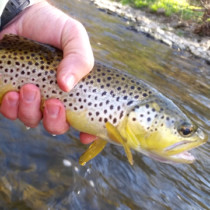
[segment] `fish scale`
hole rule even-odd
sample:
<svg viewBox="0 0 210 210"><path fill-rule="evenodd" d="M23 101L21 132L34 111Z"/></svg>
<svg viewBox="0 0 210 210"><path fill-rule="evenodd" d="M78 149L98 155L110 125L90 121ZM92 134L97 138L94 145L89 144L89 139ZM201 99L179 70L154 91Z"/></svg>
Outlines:
<svg viewBox="0 0 210 210"><path fill-rule="evenodd" d="M11 90L19 90L22 85L29 83L34 84L40 88L43 100L50 98L56 98L62 101L66 109L67 121L77 130L98 136L100 139L123 145L125 150L128 151L127 155L130 156L129 147L148 155L152 153L153 156L162 156L162 149L183 141L179 134L177 124L189 125L186 129L193 127L191 122L173 102L146 83L118 70L96 63L92 71L77 84L72 91L68 93L63 91L58 87L56 79L56 70L63 56L61 51L50 46L38 43L25 38L13 35L6 35L0 43L0 103L4 94ZM180 151L184 151L192 148L204 142L205 138L199 137L201 130L193 138L193 143L192 145ZM171 140L162 138L166 133ZM93 148L97 148L102 144L97 144ZM195 138L200 140L195 145ZM191 143L192 139L186 139Z"/></svg>

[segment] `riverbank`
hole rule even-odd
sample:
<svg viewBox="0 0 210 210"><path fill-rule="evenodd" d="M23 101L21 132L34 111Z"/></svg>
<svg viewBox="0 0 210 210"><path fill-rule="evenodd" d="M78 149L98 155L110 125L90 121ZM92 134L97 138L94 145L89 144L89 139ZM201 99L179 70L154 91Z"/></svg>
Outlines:
<svg viewBox="0 0 210 210"><path fill-rule="evenodd" d="M175 49L184 53L188 56L192 56L201 58L205 60L210 64L210 37L201 37L191 32L194 25L194 23L188 23L188 27L184 27L186 23L181 22L173 21L173 17L170 19L161 15L157 15L142 11L142 10L131 8L130 6L108 0L91 0L91 2L95 4L98 8L108 13L113 15L117 15L124 18L128 21L128 28L137 32L145 33L148 36L162 42L171 47L175 48Z"/></svg>

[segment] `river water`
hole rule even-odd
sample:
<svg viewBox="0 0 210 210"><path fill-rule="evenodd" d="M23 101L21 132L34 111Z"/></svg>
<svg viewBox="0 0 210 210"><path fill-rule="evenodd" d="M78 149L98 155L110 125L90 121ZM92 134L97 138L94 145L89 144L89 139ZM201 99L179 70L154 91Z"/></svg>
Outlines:
<svg viewBox="0 0 210 210"><path fill-rule="evenodd" d="M19 121L12 122L0 116L0 209L74 209L78 210L89 209L93 210L104 209L178 209L210 209L210 146L209 142L191 152L198 158L196 162L190 165L175 164L171 165L160 163L133 151L135 165L130 166L121 147L109 144L101 154L84 167L78 164L79 157L87 147L79 142L78 133L74 130L64 135L53 137L46 132L41 125L28 131ZM129 23L117 17L111 16L97 9L86 0L54 0L53 3L67 13L81 21L87 28L96 59L106 64L126 71L150 83L182 107L194 121L210 135L209 129L210 125L210 67L204 61L197 59L190 59L162 44L148 38L144 35L128 30Z"/></svg>

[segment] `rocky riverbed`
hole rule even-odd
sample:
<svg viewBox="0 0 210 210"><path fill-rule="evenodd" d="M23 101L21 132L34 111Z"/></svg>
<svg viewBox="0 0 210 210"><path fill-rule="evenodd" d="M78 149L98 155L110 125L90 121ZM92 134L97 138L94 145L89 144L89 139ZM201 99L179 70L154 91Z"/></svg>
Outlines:
<svg viewBox="0 0 210 210"><path fill-rule="evenodd" d="M156 15L139 10L133 8L127 5L122 5L121 3L115 2L108 0L91 0L91 2L95 4L98 8L108 13L113 15L117 15L126 19L128 23L128 27L133 30L137 32L141 32L172 47L180 51L181 51L189 56L193 56L198 57L204 59L210 64L210 37L201 37L197 35L192 33L189 29L193 27L193 22L191 26L186 27L186 23L169 20L169 18L164 18L160 15ZM168 19L168 21L165 20Z"/></svg>

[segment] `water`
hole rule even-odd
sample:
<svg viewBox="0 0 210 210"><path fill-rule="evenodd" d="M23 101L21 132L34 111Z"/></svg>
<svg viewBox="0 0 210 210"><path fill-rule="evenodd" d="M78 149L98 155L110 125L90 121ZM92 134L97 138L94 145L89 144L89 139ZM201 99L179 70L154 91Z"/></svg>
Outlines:
<svg viewBox="0 0 210 210"><path fill-rule="evenodd" d="M65 135L53 137L45 131L41 125L34 129L27 130L19 121L12 122L0 116L0 209L94 209L160 209L210 209L210 203L210 146L209 142L191 152L197 157L196 163L189 165L169 165L156 162L145 156L133 152L135 165L131 167L126 159L123 149L114 145L108 145L100 155L84 167L79 166L78 161L79 156L84 152L86 146L81 144L78 139L78 133L73 130ZM190 115L192 119L210 135L209 129L210 123L210 101L209 97L210 91L210 68L203 60L186 58L175 51L160 43L154 41L141 34L127 30L129 24L120 18L108 15L98 10L87 1L65 0L53 0L54 4L83 23L88 31L94 51L96 59L107 64L124 70L150 83L182 107Z"/></svg>

